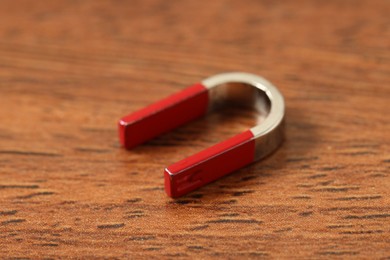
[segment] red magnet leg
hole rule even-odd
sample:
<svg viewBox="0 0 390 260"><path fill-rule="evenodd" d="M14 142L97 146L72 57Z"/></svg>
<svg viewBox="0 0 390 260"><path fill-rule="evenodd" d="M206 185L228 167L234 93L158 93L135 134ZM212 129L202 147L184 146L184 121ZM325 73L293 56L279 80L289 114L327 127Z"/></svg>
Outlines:
<svg viewBox="0 0 390 260"><path fill-rule="evenodd" d="M126 148L129 149L150 139L195 119L205 114L208 108L208 94L207 89L200 83L187 88L182 91L160 101L150 105L147 107L124 117L119 122L119 136L121 144Z"/></svg>
<svg viewBox="0 0 390 260"><path fill-rule="evenodd" d="M255 147L255 141L252 132L249 130L202 151L172 165L165 169L165 189L167 194L171 197L179 197L221 177L238 169L254 161Z"/></svg>

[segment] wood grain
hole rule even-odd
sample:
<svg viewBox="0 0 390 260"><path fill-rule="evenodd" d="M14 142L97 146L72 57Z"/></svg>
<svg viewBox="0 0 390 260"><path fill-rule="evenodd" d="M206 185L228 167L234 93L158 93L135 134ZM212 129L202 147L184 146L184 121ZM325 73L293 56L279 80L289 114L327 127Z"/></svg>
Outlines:
<svg viewBox="0 0 390 260"><path fill-rule="evenodd" d="M334 1L162 1L22 1L2 0L0 13L0 258L147 258L151 257L166 258L335 258L390 258L390 119L389 113L390 91L390 44L389 1L360 0ZM218 72L245 71L262 75L275 84L285 96L287 107L286 142L272 156L177 200L168 199L163 190L163 167L250 127L253 119L251 112L231 109L213 114L129 151L119 148L115 121L122 116Z"/></svg>

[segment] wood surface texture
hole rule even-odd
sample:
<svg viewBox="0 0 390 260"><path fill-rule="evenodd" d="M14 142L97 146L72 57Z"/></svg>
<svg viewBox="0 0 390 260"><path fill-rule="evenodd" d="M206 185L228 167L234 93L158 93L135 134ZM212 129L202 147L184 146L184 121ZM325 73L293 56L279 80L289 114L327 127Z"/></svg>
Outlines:
<svg viewBox="0 0 390 260"><path fill-rule="evenodd" d="M390 2L386 0L306 1L163 1L28 1L0 0L0 258L173 258L351 258L390 259L390 21ZM129 151L121 148L118 141L116 123L119 118L214 74L227 71L243 71L261 75L275 84L284 95L287 107L286 140L279 150L269 157L176 200L167 197L163 188L163 169L172 163L253 126L253 112L234 108L214 113Z"/></svg>

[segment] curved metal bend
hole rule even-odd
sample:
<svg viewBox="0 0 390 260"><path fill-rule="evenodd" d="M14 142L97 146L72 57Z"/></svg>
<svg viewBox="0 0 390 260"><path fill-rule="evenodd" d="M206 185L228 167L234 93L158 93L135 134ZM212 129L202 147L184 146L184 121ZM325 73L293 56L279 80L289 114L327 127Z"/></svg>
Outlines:
<svg viewBox="0 0 390 260"><path fill-rule="evenodd" d="M208 89L210 102L209 111L219 107L223 103L230 100L246 105L247 103L261 114L267 113L266 119L264 121L250 129L256 142L256 149L255 160L258 160L266 156L279 146L283 139L285 106L282 94L270 82L259 76L252 74L240 72L234 72L219 74L212 76L202 81L202 84Z"/></svg>
<svg viewBox="0 0 390 260"><path fill-rule="evenodd" d="M198 188L227 174L268 155L280 145L283 139L284 115L285 106L282 95L270 82L256 75L238 72L219 74L208 78L169 97L122 118L119 122L119 135L122 145L129 149L154 137L195 119L220 106L227 102L237 103L245 106L250 105L262 114L267 114L264 121L248 130L187 158L171 165L165 169L165 190L170 197L178 197Z"/></svg>

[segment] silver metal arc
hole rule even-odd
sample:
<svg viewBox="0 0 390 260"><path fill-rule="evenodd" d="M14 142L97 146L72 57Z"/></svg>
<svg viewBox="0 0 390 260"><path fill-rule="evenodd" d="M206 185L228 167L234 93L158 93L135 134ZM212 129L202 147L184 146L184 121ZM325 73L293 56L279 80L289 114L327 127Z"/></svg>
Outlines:
<svg viewBox="0 0 390 260"><path fill-rule="evenodd" d="M214 75L202 81L202 84L208 89L209 99L209 110L212 110L228 101L249 105L260 113L267 114L265 120L250 129L256 144L255 155L255 160L259 160L274 151L281 143L284 137L284 123L285 107L284 100L282 95L275 86L265 79L259 76L252 74L240 72L232 72Z"/></svg>

